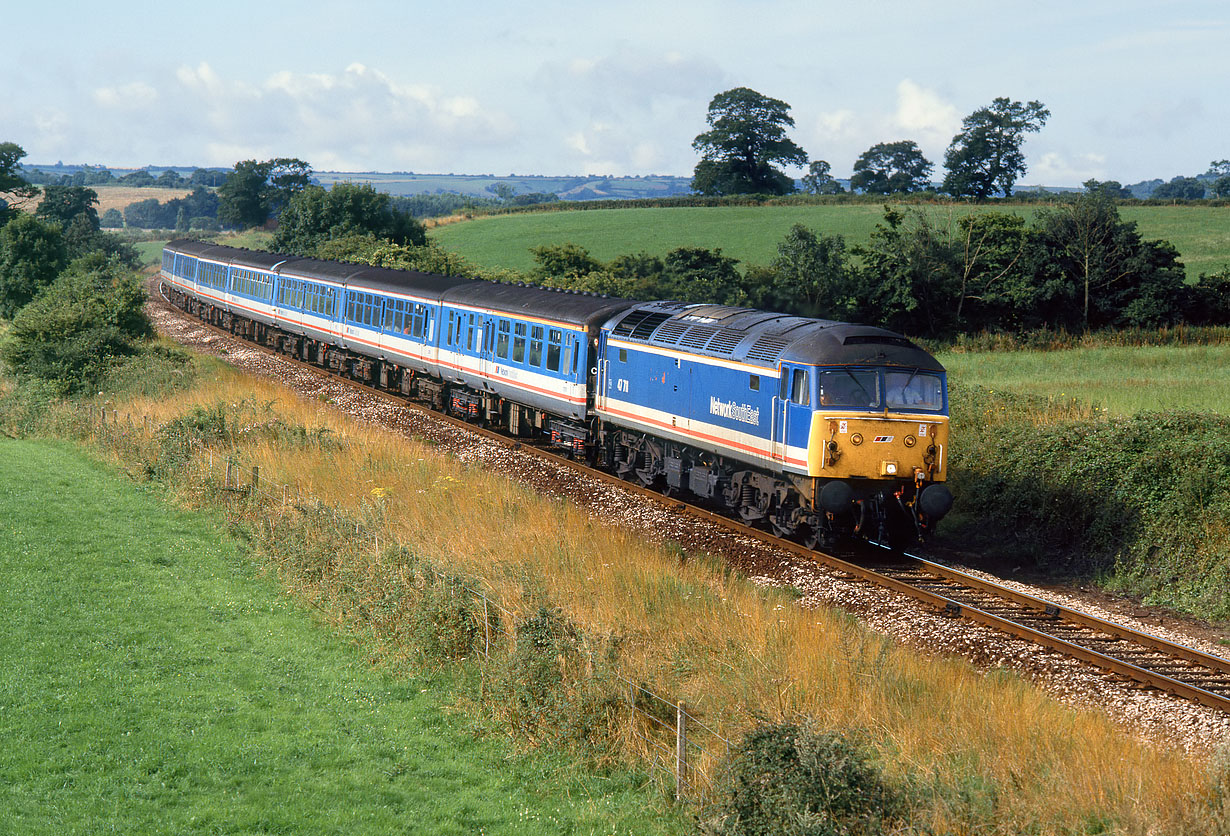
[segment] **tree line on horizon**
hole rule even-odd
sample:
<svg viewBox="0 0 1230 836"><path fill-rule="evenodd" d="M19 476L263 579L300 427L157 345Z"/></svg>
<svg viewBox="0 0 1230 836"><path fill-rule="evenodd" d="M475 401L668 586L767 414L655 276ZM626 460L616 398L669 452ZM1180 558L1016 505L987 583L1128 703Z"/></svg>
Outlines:
<svg viewBox="0 0 1230 836"><path fill-rule="evenodd" d="M786 135L786 128L795 124L788 104L743 86L717 94L710 102L706 118L709 129L694 138L693 147L702 157L694 169L692 184L695 193L714 196L748 194L784 195L796 191L795 181L782 170L783 166L808 167L802 179L802 190L814 194L840 194L846 190L832 175L830 162L819 159L809 161L808 153ZM1051 113L1040 101L1021 102L998 96L987 106L979 108L963 119L962 130L954 136L944 156L945 175L936 192L955 198L985 199L1012 196L1014 186L1027 170L1022 149L1026 134L1040 132ZM866 194L887 195L933 191L933 166L913 139L877 143L862 153L854 163L849 190ZM1158 199L1187 200L1230 197L1230 160L1213 161L1204 179L1181 176L1155 186L1151 196ZM1097 188L1118 198L1134 196L1117 181L1089 181L1084 184L1087 190Z"/></svg>

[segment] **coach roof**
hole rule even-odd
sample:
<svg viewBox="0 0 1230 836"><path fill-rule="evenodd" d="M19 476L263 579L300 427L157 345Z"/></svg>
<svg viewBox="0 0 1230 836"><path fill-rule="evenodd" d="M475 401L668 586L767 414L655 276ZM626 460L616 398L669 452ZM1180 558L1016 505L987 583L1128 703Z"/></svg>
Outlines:
<svg viewBox="0 0 1230 836"><path fill-rule="evenodd" d="M506 314L511 317L525 316L556 320L567 324L591 326L599 325L618 312L636 303L625 299L547 288L473 280L457 286L444 293L442 302L476 307Z"/></svg>

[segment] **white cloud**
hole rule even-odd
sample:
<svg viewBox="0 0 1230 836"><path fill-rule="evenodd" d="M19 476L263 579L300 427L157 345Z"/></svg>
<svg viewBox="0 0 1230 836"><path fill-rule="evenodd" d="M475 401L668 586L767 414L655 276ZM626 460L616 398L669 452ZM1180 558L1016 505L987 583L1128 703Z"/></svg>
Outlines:
<svg viewBox="0 0 1230 836"><path fill-rule="evenodd" d="M962 117L958 108L935 91L906 78L897 83L894 105L891 110L875 110L871 103L864 111L845 108L817 114L805 127L805 144L814 159L827 159L839 176L848 175L859 155L877 143L912 140L920 146L924 155L937 166L941 165L944 151L960 128Z"/></svg>
<svg viewBox="0 0 1230 836"><path fill-rule="evenodd" d="M95 89L93 96L95 102L106 109L141 110L157 103L158 97L158 91L146 82L136 81L116 87L104 87Z"/></svg>
<svg viewBox="0 0 1230 836"><path fill-rule="evenodd" d="M1029 185L1055 186L1060 185L1070 186L1079 184L1089 179L1118 179L1107 171L1107 157L1102 153L1081 153L1069 155L1052 151L1044 153L1030 165L1026 175L1017 186L1017 190Z"/></svg>

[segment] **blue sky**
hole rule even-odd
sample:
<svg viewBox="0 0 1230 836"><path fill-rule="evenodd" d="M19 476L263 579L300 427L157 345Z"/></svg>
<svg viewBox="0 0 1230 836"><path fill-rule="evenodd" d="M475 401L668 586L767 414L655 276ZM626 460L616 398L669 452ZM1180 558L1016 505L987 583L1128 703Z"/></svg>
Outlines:
<svg viewBox="0 0 1230 836"><path fill-rule="evenodd" d="M1212 160L1230 158L1230 3L1205 0L1041 0L1011 4L989 0L867 0L862 3L789 0L634 2L431 2L380 0L213 0L209 3L123 2L108 5L47 0L6 9L0 104L0 140L22 144L29 162L230 166L243 158L302 157L319 170L448 172L476 174L690 174L697 158L691 147L713 94L744 85L789 103L797 125L790 135L815 159L828 160L837 176L848 176L858 155L875 143L913 139L940 172L944 151L965 116L998 96L1043 102L1053 114L1043 131L1026 139L1027 184L1076 185L1091 177L1127 182L1201 173Z"/></svg>

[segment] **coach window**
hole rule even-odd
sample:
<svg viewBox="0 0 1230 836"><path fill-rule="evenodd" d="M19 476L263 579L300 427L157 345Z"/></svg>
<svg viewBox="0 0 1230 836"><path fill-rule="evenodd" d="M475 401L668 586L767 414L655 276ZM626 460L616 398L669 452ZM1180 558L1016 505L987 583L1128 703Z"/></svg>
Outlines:
<svg viewBox="0 0 1230 836"><path fill-rule="evenodd" d="M514 330L513 353L512 361L518 363L523 363L525 358L526 338L527 327L525 323L514 323Z"/></svg>
<svg viewBox="0 0 1230 836"><path fill-rule="evenodd" d="M749 386L752 391L759 391L760 387L760 379L759 375L753 374L749 376Z"/></svg>
<svg viewBox="0 0 1230 836"><path fill-rule="evenodd" d="M498 333L496 353L499 358L507 359L509 355L510 333L510 323L506 320L500 320L498 328Z"/></svg>
<svg viewBox="0 0 1230 836"><path fill-rule="evenodd" d="M541 326L533 326L531 330L530 353L529 351L528 365L536 367L540 367L542 363L543 340L544 328Z"/></svg>
<svg viewBox="0 0 1230 836"><path fill-rule="evenodd" d="M619 351L619 362L623 363L627 363L627 353L626 349L621 348Z"/></svg>
<svg viewBox="0 0 1230 836"><path fill-rule="evenodd" d="M796 404L804 406L808 406L810 403L808 384L808 374L806 369L795 369L793 372L793 379L791 391L791 401Z"/></svg>
<svg viewBox="0 0 1230 836"><path fill-rule="evenodd" d="M547 359L546 366L548 370L557 372L560 370L561 350L562 335L561 331L552 328L548 333L548 338Z"/></svg>

